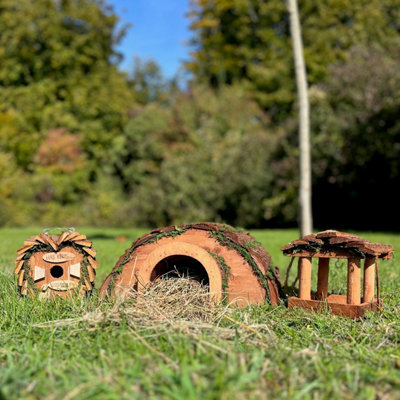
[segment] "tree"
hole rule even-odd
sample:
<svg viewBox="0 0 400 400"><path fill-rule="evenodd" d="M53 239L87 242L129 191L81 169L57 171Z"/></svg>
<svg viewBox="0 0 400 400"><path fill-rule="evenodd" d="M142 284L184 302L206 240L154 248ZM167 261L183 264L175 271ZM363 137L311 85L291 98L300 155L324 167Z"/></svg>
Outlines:
<svg viewBox="0 0 400 400"><path fill-rule="evenodd" d="M143 105L160 100L167 96L169 88L169 83L164 79L159 65L153 60L142 61L139 57L134 57L134 66L132 74L129 77L129 84L133 90L135 99L138 103Z"/></svg>
<svg viewBox="0 0 400 400"><path fill-rule="evenodd" d="M397 229L400 223L400 215L398 211L398 197L393 192L400 182L400 125L398 114L400 107L400 78L397 72L400 53L400 41L389 41L390 52L378 45L353 47L348 61L332 65L329 80L325 83L310 89L310 98L313 105L313 116L312 123L313 139L314 201L321 205L314 212L315 220L322 226L345 228L351 223L352 229Z"/></svg>
<svg viewBox="0 0 400 400"><path fill-rule="evenodd" d="M0 0L0 122L0 154L5 154L3 160L10 159L20 173L12 176L19 176L26 193L17 192L13 196L0 193L8 209L3 213L9 217L5 223L43 223L48 220L51 225L82 219L82 204L86 204L88 189L97 182L99 176L110 175L113 171L110 158L115 137L119 135L128 117L128 109L133 105L133 95L128 86L125 74L118 71L119 54L114 50L125 31L118 28L118 18L110 7L102 0L46 0L28 1ZM14 201L17 195L19 200L24 200L23 217L15 212Z"/></svg>
<svg viewBox="0 0 400 400"><path fill-rule="evenodd" d="M308 97L308 89L302 42L297 0L287 0L287 4L290 17L290 24L294 58L299 107L299 211L300 213L299 218L301 237L312 233L312 205L311 201L312 191L311 168L310 131L309 102Z"/></svg>
<svg viewBox="0 0 400 400"><path fill-rule="evenodd" d="M153 103L137 110L125 127L123 136L116 138L115 148L119 149L116 159L121 163L118 169L128 197L129 211L124 211L142 225L150 224L154 226L204 220L224 221L235 225L261 227L264 223L264 201L271 196L273 176L271 156L281 135L273 133L268 120L258 105L248 97L242 88L233 86L214 91L206 87L193 86L186 92L177 93L168 106Z"/></svg>
<svg viewBox="0 0 400 400"><path fill-rule="evenodd" d="M191 44L191 57L186 65L198 81L217 87L225 84L242 83L263 108L268 112L275 122L280 123L292 114L296 91L293 70L289 22L289 17L285 2L278 0L191 0L191 10L189 14L193 36ZM346 59L350 48L354 45L368 45L372 43L379 43L385 46L389 38L398 37L398 0L320 0L303 0L300 12L305 58L310 86L325 81L329 77L329 65Z"/></svg>
<svg viewBox="0 0 400 400"><path fill-rule="evenodd" d="M109 147L114 135L121 131L126 117L126 112L133 99L127 85L125 76L117 70L118 54L114 48L121 38L123 31L117 29L118 18L106 4L99 0L39 0L34 2L27 0L16 1L8 0L0 0L0 112L13 115L17 129L12 139L17 163L22 167L28 169L41 143L51 129L65 129L80 136L82 147L92 161L91 165L96 169L104 166L107 161L105 150Z"/></svg>

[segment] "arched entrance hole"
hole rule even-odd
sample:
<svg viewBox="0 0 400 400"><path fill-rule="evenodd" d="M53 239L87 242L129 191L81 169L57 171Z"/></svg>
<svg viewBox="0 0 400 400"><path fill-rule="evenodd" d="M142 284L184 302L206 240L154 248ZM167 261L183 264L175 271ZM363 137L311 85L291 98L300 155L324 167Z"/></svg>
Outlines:
<svg viewBox="0 0 400 400"><path fill-rule="evenodd" d="M200 262L190 256L182 255L171 255L160 260L153 269L150 276L150 280L153 281L161 277L164 279L169 279L186 278L195 280L204 286L209 287L209 277L206 270Z"/></svg>

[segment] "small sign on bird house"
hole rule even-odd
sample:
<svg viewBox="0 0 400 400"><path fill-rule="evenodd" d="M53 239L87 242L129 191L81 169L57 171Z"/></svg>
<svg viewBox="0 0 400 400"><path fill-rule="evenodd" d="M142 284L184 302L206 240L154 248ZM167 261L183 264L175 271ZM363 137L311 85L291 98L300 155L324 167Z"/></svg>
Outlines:
<svg viewBox="0 0 400 400"><path fill-rule="evenodd" d="M24 246L17 251L16 266L14 273L18 275L17 282L21 295L36 295L41 299L59 296L65 297L73 295L82 296L93 290L95 278L95 271L97 267L96 252L92 247L92 242L87 240L86 236L74 231L66 230L57 235L50 235L45 232L24 241Z"/></svg>

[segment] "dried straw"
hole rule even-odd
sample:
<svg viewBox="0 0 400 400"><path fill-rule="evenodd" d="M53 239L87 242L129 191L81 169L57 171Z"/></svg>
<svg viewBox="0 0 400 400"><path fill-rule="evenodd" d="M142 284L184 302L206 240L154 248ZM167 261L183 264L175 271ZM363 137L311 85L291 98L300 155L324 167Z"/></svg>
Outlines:
<svg viewBox="0 0 400 400"><path fill-rule="evenodd" d="M182 333L196 339L202 337L201 343L205 346L226 353L225 349L204 339L204 334L224 340L242 341L238 337L242 336L243 341L255 343L261 346L271 345L275 336L267 324L248 325L229 316L234 310L238 310L214 301L210 295L207 287L192 279L182 277L171 279L160 279L150 285L146 291L139 293L132 289L123 299L117 300L107 312L98 310L87 313L78 318L53 321L35 325L36 327L61 326L69 326L79 323L86 323L92 329L113 325L127 324L130 331L147 346L146 338L165 334Z"/></svg>

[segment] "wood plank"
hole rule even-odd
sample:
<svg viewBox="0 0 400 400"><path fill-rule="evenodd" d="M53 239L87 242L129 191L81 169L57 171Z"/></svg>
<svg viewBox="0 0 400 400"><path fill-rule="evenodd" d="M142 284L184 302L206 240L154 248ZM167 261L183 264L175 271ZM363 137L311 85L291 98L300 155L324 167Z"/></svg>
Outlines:
<svg viewBox="0 0 400 400"><path fill-rule="evenodd" d="M318 273L317 295L317 298L320 300L326 299L328 295L328 291L329 271L329 263L330 259L328 258L319 258Z"/></svg>
<svg viewBox="0 0 400 400"><path fill-rule="evenodd" d="M87 265L87 267L89 279L92 282L94 282L95 278L95 272L93 268L92 269L91 265Z"/></svg>
<svg viewBox="0 0 400 400"><path fill-rule="evenodd" d="M48 244L47 239L44 234L41 234L39 235L37 235L35 239L36 239L37 242L44 244ZM43 235L45 236L43 237L42 235Z"/></svg>
<svg viewBox="0 0 400 400"><path fill-rule="evenodd" d="M364 262L364 271L363 294L363 302L370 302L372 301L374 297L375 279L375 267L376 259L373 257L367 257Z"/></svg>
<svg viewBox="0 0 400 400"><path fill-rule="evenodd" d="M54 241L49 235L48 240L48 244L52 247L54 251L57 251L58 250L58 246L57 245L55 241L54 243Z"/></svg>
<svg viewBox="0 0 400 400"><path fill-rule="evenodd" d="M66 231L63 231L59 236L56 243L58 244L56 245L59 245L69 236L70 232Z"/></svg>
<svg viewBox="0 0 400 400"><path fill-rule="evenodd" d="M92 290L93 286L92 288L92 285L89 280L85 277L84 280L85 285L87 290Z"/></svg>
<svg viewBox="0 0 400 400"><path fill-rule="evenodd" d="M353 305L358 305L361 303L360 288L360 271L361 259L357 258L350 258L348 261L348 268L347 291L347 303Z"/></svg>
<svg viewBox="0 0 400 400"><path fill-rule="evenodd" d="M317 233L316 236L318 238L324 238L343 237L359 237L355 235L350 233L342 232L334 230L327 230Z"/></svg>
<svg viewBox="0 0 400 400"><path fill-rule="evenodd" d="M342 295L332 294L330 295L329 295L327 299L329 303L336 303L343 304L347 304L347 295Z"/></svg>
<svg viewBox="0 0 400 400"><path fill-rule="evenodd" d="M296 252L294 247L292 253L289 249L284 251L284 255L290 257L301 257L324 258L331 258L346 259L354 257L354 253L353 253L351 248L347 249L323 250L322 248L320 251L304 250L299 251L301 252ZM393 257L392 253L379 254L379 258L384 259L392 259Z"/></svg>
<svg viewBox="0 0 400 400"><path fill-rule="evenodd" d="M19 274L20 271L24 263L24 260L20 260L17 264L17 265L14 270L14 274Z"/></svg>
<svg viewBox="0 0 400 400"><path fill-rule="evenodd" d="M28 238L30 239L26 239L24 242L24 246L32 245L36 245L39 243L34 239L36 238Z"/></svg>
<svg viewBox="0 0 400 400"><path fill-rule="evenodd" d="M83 250L92 257L95 258L97 253L97 251L95 249L87 247L83 247Z"/></svg>
<svg viewBox="0 0 400 400"><path fill-rule="evenodd" d="M38 236L43 240L43 243L48 244L49 244L49 240L50 236L46 235L48 234L42 233Z"/></svg>
<svg viewBox="0 0 400 400"><path fill-rule="evenodd" d="M308 243L312 243L321 244L321 246L324 242L321 239L317 238L315 234L312 234L304 236L303 235L302 239L307 241Z"/></svg>
<svg viewBox="0 0 400 400"><path fill-rule="evenodd" d="M283 252L288 251L286 250L291 250L296 248L296 246L292 244L288 244L286 245L280 248L282 249L279 249ZM288 255L290 254L285 254Z"/></svg>
<svg viewBox="0 0 400 400"><path fill-rule="evenodd" d="M290 243L297 246L302 245L307 245L310 243L307 241L302 239L298 239L293 241Z"/></svg>
<svg viewBox="0 0 400 400"><path fill-rule="evenodd" d="M286 252L285 253L284 255L291 257L300 257L323 258L341 258L346 259L352 257L351 252L348 250L339 249L335 250L328 250L330 251L324 250L319 251L309 250L303 250L299 252L295 252L291 253L290 251Z"/></svg>
<svg viewBox="0 0 400 400"><path fill-rule="evenodd" d="M98 265L97 261L93 258L90 256L88 256L88 261L90 265L93 269L97 269Z"/></svg>
<svg viewBox="0 0 400 400"><path fill-rule="evenodd" d="M299 297L306 300L311 299L311 281L312 263L312 259L304 257L299 259L298 265L299 269Z"/></svg>
<svg viewBox="0 0 400 400"><path fill-rule="evenodd" d="M378 312L379 308L376 300L370 303L363 303L359 305L351 305L347 304L330 302L326 301L310 300L306 300L300 299L296 297L289 297L288 302L288 309L296 308L296 307L305 309L309 311L316 311L329 309L332 314L337 315L344 317L348 317L353 319L357 319L362 318L367 311L371 311Z"/></svg>
<svg viewBox="0 0 400 400"><path fill-rule="evenodd" d="M74 242L78 241L82 241L87 239L86 235L80 234L79 234L76 236L69 240L75 241Z"/></svg>
<svg viewBox="0 0 400 400"><path fill-rule="evenodd" d="M63 241L70 241L74 239L76 237L80 235L79 232L75 231L70 233L69 233L67 237L63 239L65 240Z"/></svg>
<svg viewBox="0 0 400 400"><path fill-rule="evenodd" d="M23 285L24 277L24 272L26 272L22 269L21 269L18 276L18 286L22 286Z"/></svg>
<svg viewBox="0 0 400 400"><path fill-rule="evenodd" d="M18 256L14 261L16 263L17 263L25 257L25 254L22 254Z"/></svg>
<svg viewBox="0 0 400 400"><path fill-rule="evenodd" d="M17 250L17 254L20 255L25 254L29 249L35 245L36 244L32 244L28 245L25 245L21 248Z"/></svg>
<svg viewBox="0 0 400 400"><path fill-rule="evenodd" d="M92 242L87 240L74 240L75 243L81 246L86 247L90 247L92 246Z"/></svg>
<svg viewBox="0 0 400 400"><path fill-rule="evenodd" d="M361 239L355 236L350 236L348 237L335 237L329 238L329 244L334 245L342 244L341 245L351 242L354 242L355 240L359 240Z"/></svg>

